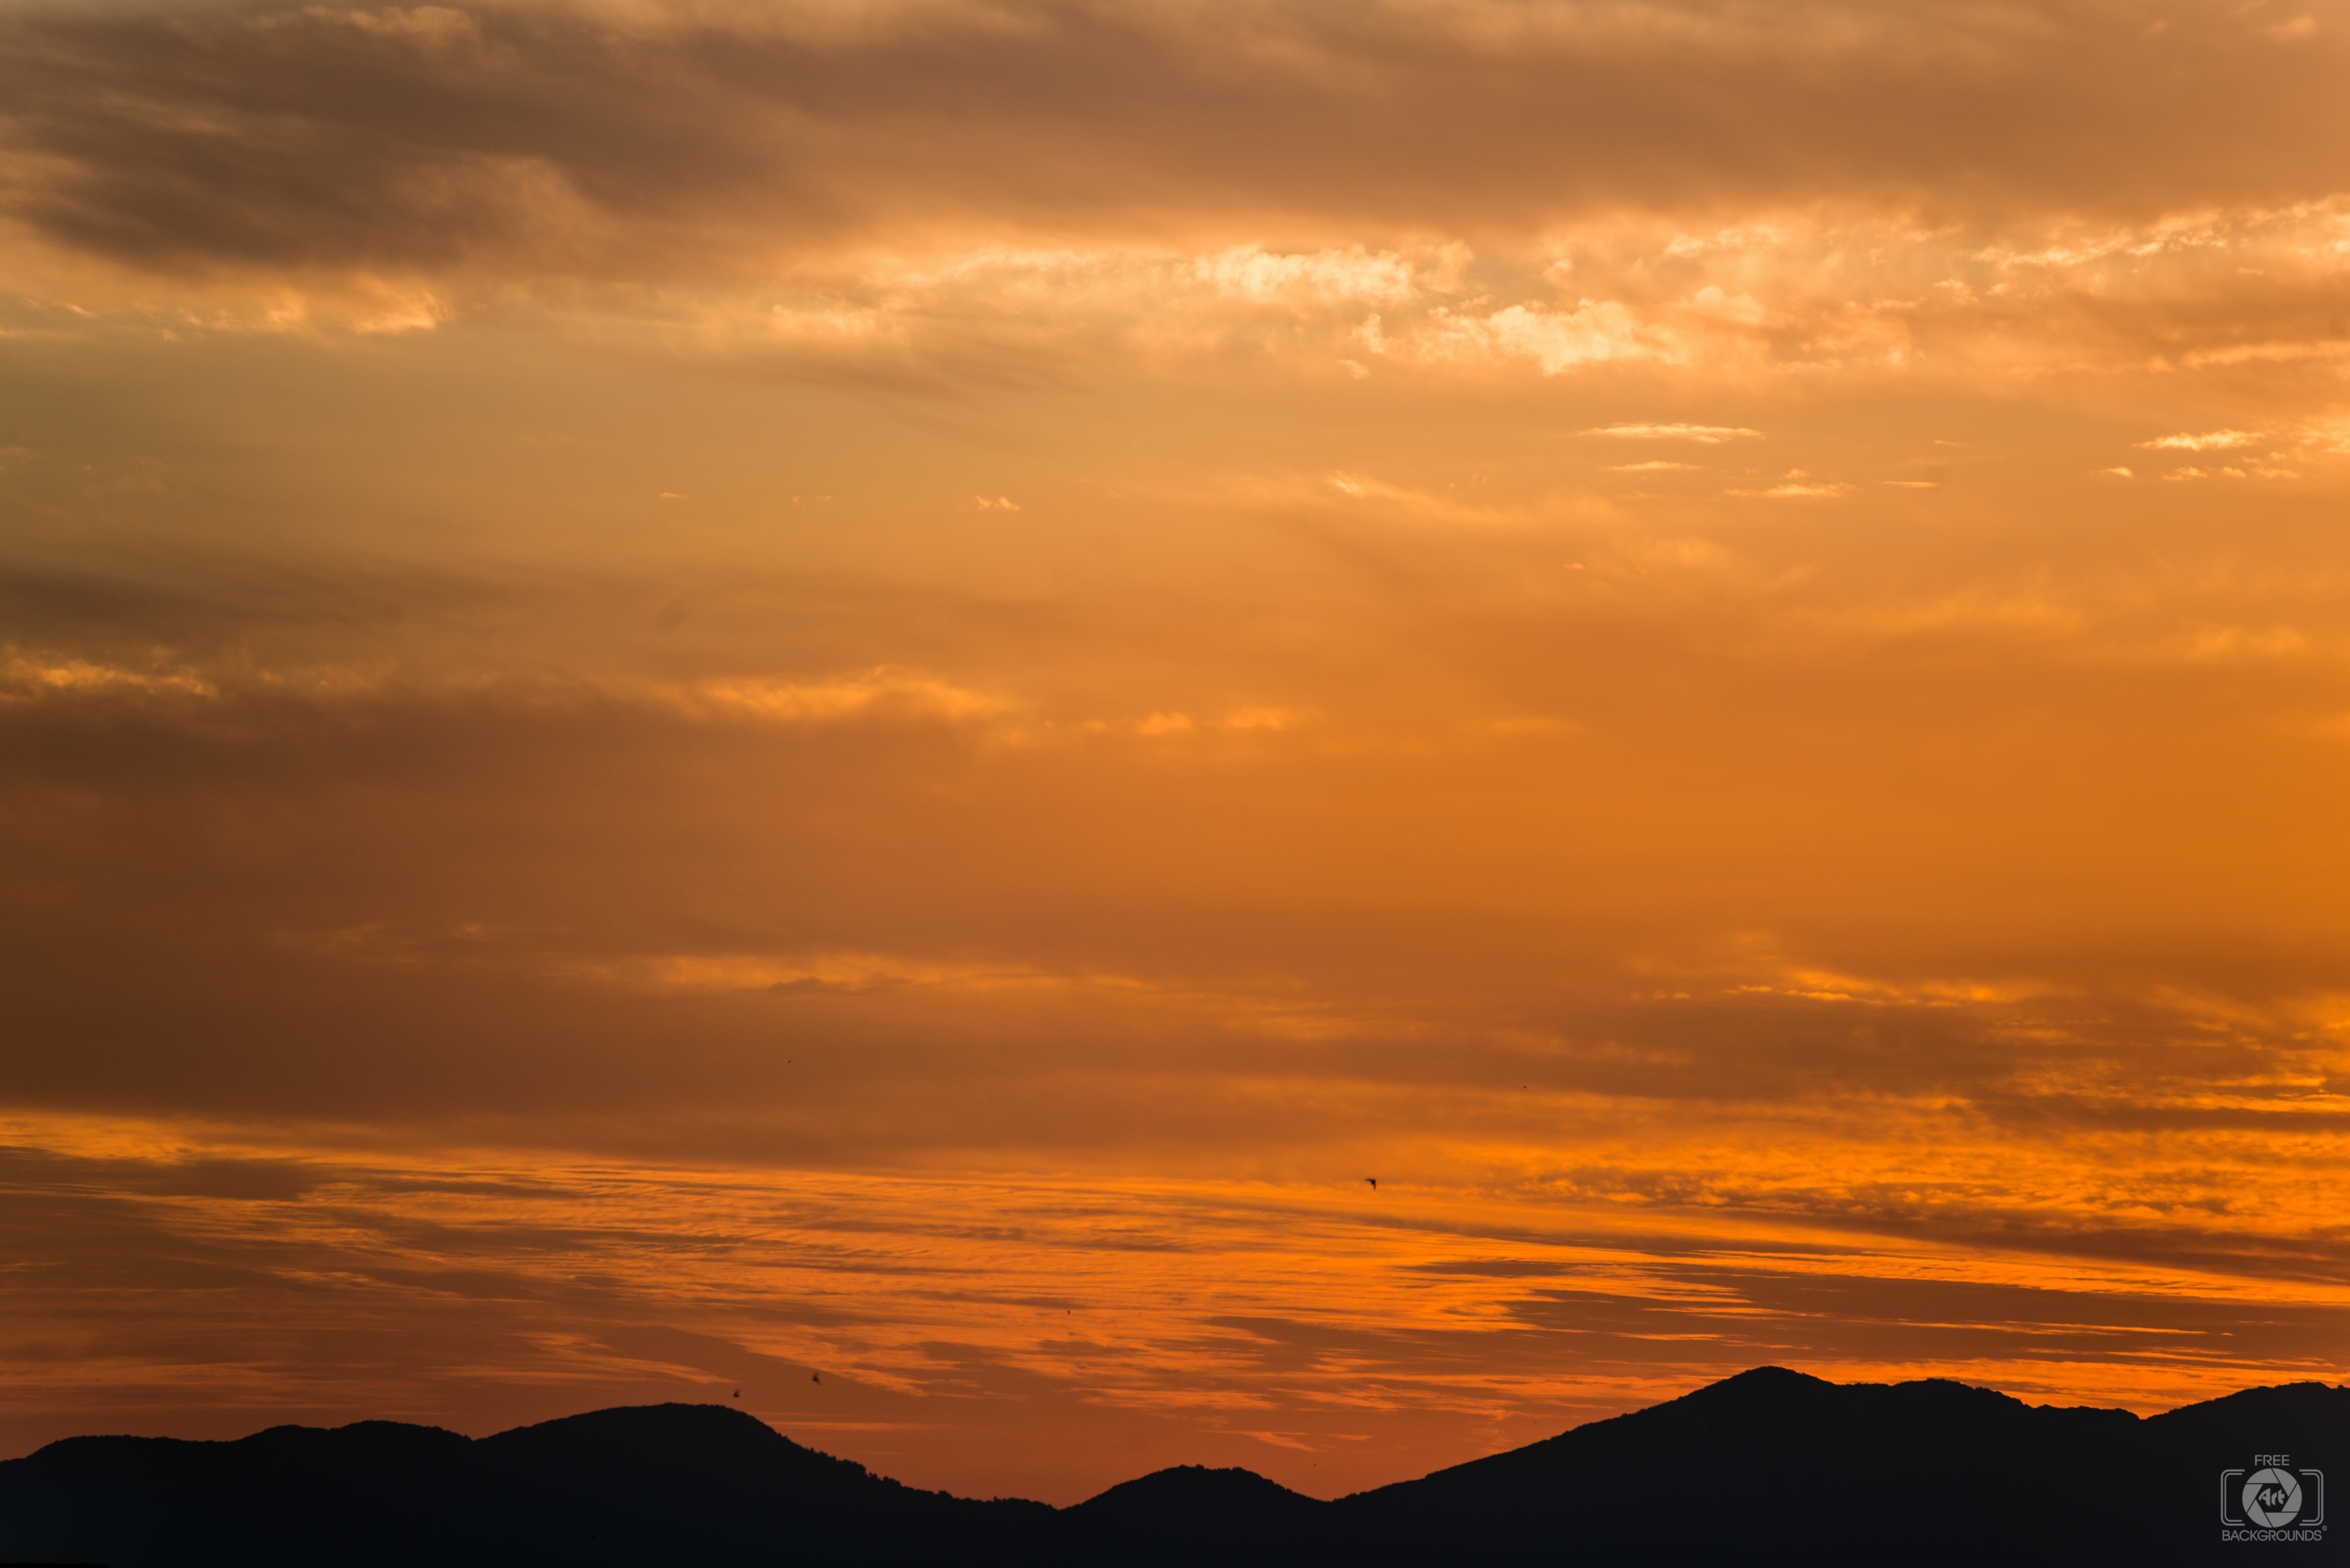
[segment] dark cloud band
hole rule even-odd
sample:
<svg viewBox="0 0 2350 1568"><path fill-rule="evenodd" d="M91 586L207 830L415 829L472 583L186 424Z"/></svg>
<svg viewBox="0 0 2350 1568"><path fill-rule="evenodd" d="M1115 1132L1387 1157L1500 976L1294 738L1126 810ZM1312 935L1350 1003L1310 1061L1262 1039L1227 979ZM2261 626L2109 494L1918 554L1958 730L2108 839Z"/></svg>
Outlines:
<svg viewBox="0 0 2350 1568"><path fill-rule="evenodd" d="M1831 197L1978 217L2055 209L2140 214L2212 200L2289 202L2350 185L2335 42L2209 6L2160 25L2105 6L1777 9L1719 5L1159 9L1062 5L927 9L827 37L678 19L626 26L552 7L31 16L9 24L5 52L13 212L53 242L149 269L481 269L504 276L667 277L754 271L805 247L929 229L1149 234L1354 229L1518 232L1607 208L1724 210Z"/></svg>

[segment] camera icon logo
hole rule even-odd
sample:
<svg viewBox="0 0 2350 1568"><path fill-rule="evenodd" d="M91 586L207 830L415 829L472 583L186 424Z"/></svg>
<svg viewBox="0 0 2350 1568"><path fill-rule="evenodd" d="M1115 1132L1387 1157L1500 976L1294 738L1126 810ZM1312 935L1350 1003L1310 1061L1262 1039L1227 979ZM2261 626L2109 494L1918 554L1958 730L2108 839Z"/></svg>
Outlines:
<svg viewBox="0 0 2350 1568"><path fill-rule="evenodd" d="M2275 1528L2292 1524L2300 1514L2303 1501L2300 1481L2290 1471L2269 1466L2252 1473L2242 1485L2241 1501L2246 1516L2258 1526Z"/></svg>
<svg viewBox="0 0 2350 1568"><path fill-rule="evenodd" d="M2225 1539L2322 1539L2324 1522L2324 1472L2314 1468L2293 1465L2290 1456L2280 1454L2252 1455L2251 1469L2228 1469L2221 1472L2221 1520L2233 1532Z"/></svg>

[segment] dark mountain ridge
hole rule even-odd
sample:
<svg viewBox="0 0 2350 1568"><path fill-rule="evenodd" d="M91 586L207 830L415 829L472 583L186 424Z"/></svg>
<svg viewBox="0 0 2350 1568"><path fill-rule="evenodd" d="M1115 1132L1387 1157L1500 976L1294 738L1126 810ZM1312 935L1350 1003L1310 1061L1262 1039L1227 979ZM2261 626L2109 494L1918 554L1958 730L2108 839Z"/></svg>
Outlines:
<svg viewBox="0 0 2350 1568"><path fill-rule="evenodd" d="M1948 1380L1846 1386L1769 1366L1532 1445L1327 1503L1243 1470L1176 1467L1123 1483L1071 1508L919 1490L798 1444L731 1407L671 1405L601 1410L473 1439L437 1428L372 1420L329 1430L280 1426L230 1443L104 1436L68 1438L0 1466L0 1562L85 1562L120 1564L764 1563L939 1555L961 1563L1396 1563L1527 1556L1598 1563L1801 1559L1810 1562L2168 1563L2279 1552L2299 1562L2340 1561L2324 1510L2324 1478L2350 1475L2350 1390L2313 1383L2254 1389L2142 1420L2127 1411L2038 1406ZM2243 1492L2266 1456L2282 1456L2284 1494Z"/></svg>

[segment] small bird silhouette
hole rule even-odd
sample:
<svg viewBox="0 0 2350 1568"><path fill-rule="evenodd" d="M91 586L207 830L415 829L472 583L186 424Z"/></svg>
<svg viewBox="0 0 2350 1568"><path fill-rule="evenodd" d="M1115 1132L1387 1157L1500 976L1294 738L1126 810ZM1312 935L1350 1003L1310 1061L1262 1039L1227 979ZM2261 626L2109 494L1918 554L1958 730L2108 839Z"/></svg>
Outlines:
<svg viewBox="0 0 2350 1568"><path fill-rule="evenodd" d="M1377 1179L1367 1177L1364 1179L1375 1191L1378 1186Z"/></svg>
<svg viewBox="0 0 2350 1568"><path fill-rule="evenodd" d="M812 1373L811 1377L811 1381L815 1383L821 1383L820 1374Z"/></svg>
<svg viewBox="0 0 2350 1568"><path fill-rule="evenodd" d="M739 1389L733 1391L733 1397L738 1399L742 1397Z"/></svg>

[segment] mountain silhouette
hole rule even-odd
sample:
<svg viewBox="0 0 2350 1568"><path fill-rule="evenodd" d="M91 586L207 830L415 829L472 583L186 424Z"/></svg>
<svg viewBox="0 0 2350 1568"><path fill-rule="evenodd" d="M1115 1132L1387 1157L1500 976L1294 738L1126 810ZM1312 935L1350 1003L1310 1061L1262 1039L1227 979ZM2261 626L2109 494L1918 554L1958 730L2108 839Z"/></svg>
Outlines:
<svg viewBox="0 0 2350 1568"><path fill-rule="evenodd" d="M941 1560L962 1563L1422 1563L1433 1561L1705 1563L1733 1562L2131 1564L2238 1561L2252 1546L2222 1539L2223 1515L2258 1456L2290 1455L2292 1495L2299 1528L2331 1538L2320 1477L2350 1485L2350 1390L2313 1383L2250 1390L2142 1420L2126 1410L2041 1407L1948 1380L1844 1386L1769 1366L1517 1449L1326 1503L1243 1469L1179 1466L1130 1480L1070 1508L918 1490L792 1441L734 1407L672 1405L601 1410L473 1439L438 1428L373 1420L329 1430L280 1426L230 1443L120 1437L70 1438L0 1466L0 1562L148 1564L565 1564ZM2297 1561L2332 1561L2324 1543L2262 1542Z"/></svg>
<svg viewBox="0 0 2350 1568"><path fill-rule="evenodd" d="M361 1568L424 1564L763 1563L812 1554L820 1561L920 1552L951 1543L959 1561L1014 1563L1056 1521L1050 1506L1024 1501L978 1501L915 1490L793 1442L736 1407L671 1404L597 1411L474 1439L437 1428L373 1421L331 1430L281 1426L231 1443L114 1437L70 1438L0 1466L0 1563L68 1561L118 1564L333 1564Z"/></svg>
<svg viewBox="0 0 2350 1568"><path fill-rule="evenodd" d="M1065 1511L1062 1550L1087 1562L1142 1564L1211 1563L1243 1555L1294 1563L1312 1561L1317 1543L1326 1538L1331 1505L1294 1491L1245 1469L1170 1468L1117 1486Z"/></svg>

